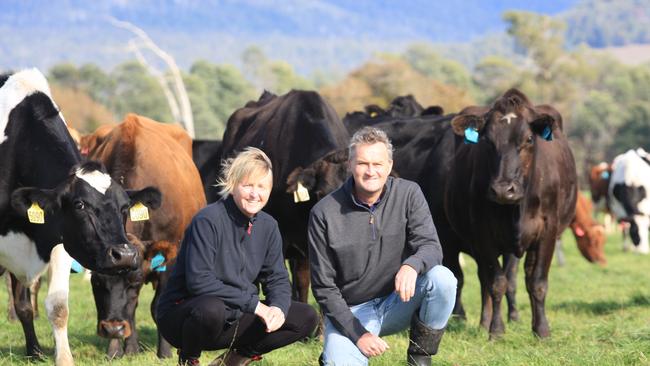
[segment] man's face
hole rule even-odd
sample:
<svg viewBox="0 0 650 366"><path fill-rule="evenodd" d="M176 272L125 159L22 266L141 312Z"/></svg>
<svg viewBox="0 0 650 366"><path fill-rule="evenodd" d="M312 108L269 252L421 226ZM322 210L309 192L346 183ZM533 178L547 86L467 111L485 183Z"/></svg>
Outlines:
<svg viewBox="0 0 650 366"><path fill-rule="evenodd" d="M355 183L355 188L358 194L370 196L381 192L391 171L393 162L389 158L388 151L384 143L378 142L373 144L360 144L355 147L356 153L354 157L349 163L349 168Z"/></svg>
<svg viewBox="0 0 650 366"><path fill-rule="evenodd" d="M251 217L258 213L266 204L270 196L273 180L272 175L269 171L268 175L250 176L244 179L235 186L232 192L232 195L235 203L242 213L248 217Z"/></svg>

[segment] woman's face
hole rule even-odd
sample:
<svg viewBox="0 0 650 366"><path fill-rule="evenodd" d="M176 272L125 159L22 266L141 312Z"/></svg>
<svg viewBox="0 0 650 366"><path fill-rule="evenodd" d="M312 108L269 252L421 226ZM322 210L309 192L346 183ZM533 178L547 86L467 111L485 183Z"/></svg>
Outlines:
<svg viewBox="0 0 650 366"><path fill-rule="evenodd" d="M242 213L248 217L252 217L260 211L267 203L272 187L272 175L269 171L267 175L258 175L246 177L233 188L232 195L235 203Z"/></svg>

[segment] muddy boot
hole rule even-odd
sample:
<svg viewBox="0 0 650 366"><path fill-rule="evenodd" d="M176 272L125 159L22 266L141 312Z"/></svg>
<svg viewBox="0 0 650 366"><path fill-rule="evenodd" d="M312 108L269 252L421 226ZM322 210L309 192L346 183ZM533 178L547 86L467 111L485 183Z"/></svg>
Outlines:
<svg viewBox="0 0 650 366"><path fill-rule="evenodd" d="M413 314L409 336L409 345L407 353L407 362L409 366L431 366L431 356L436 354L443 335L445 330L445 328L437 330L429 327L418 319L417 311Z"/></svg>

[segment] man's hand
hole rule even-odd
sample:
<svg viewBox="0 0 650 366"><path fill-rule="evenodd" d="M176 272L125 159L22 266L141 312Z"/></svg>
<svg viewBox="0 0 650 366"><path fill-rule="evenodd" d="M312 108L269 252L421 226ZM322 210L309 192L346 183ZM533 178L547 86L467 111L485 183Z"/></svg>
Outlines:
<svg viewBox="0 0 650 366"><path fill-rule="evenodd" d="M408 265L402 265L396 275L395 280L395 292L399 294L402 301L407 302L414 296L415 292L415 288L417 276L416 270Z"/></svg>
<svg viewBox="0 0 650 366"><path fill-rule="evenodd" d="M266 327L266 332L269 333L274 331L280 328L285 322L285 318L283 312L277 307L273 306L269 307L261 302L259 302L255 310L255 314L265 323Z"/></svg>
<svg viewBox="0 0 650 366"><path fill-rule="evenodd" d="M389 348L388 344L384 340L377 336L369 332L362 335L356 343L357 346L362 353L368 358L381 355Z"/></svg>

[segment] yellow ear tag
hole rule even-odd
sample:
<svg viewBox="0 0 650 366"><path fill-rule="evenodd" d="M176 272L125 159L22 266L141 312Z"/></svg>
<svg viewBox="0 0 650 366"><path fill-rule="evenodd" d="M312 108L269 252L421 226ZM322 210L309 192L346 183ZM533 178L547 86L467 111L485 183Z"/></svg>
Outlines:
<svg viewBox="0 0 650 366"><path fill-rule="evenodd" d="M148 208L141 203L142 202L138 202L130 208L130 217L131 221L135 222L138 221L144 221L149 220L149 217Z"/></svg>
<svg viewBox="0 0 650 366"><path fill-rule="evenodd" d="M375 118L378 114L377 112L371 112L370 115L371 118Z"/></svg>
<svg viewBox="0 0 650 366"><path fill-rule="evenodd" d="M28 217L29 222L35 224L44 224L45 222L43 209L35 202L33 202L31 206L27 211Z"/></svg>
<svg viewBox="0 0 650 366"><path fill-rule="evenodd" d="M294 191L294 202L296 203L301 202L305 202L310 200L309 193L307 189L300 183L302 182L298 182L296 191Z"/></svg>

